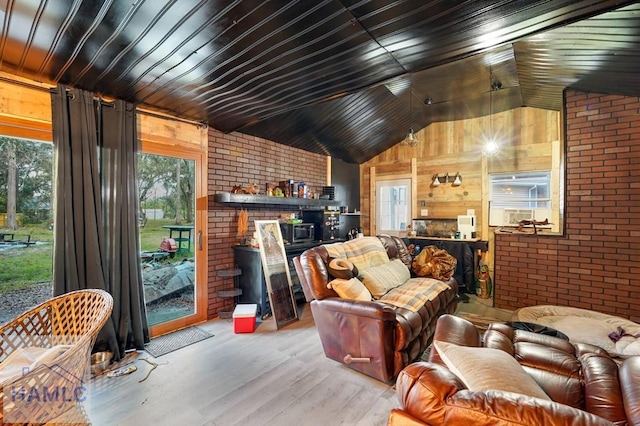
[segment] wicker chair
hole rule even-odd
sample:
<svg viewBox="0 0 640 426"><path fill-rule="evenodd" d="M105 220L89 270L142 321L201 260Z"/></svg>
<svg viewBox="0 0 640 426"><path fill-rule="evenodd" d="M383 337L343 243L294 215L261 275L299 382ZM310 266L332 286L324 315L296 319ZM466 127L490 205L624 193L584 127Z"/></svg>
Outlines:
<svg viewBox="0 0 640 426"><path fill-rule="evenodd" d="M26 370L18 377L7 378L0 386L0 424L9 423L16 424L45 423L54 419L71 409L81 406L80 402L87 396L82 393L86 390L85 380L88 376L91 352L98 334L110 316L113 308L113 300L110 294L101 290L90 289L71 292L51 299L31 309L0 328L0 364L17 349L31 347L50 348L57 344L70 346L51 363L38 365L30 371Z"/></svg>

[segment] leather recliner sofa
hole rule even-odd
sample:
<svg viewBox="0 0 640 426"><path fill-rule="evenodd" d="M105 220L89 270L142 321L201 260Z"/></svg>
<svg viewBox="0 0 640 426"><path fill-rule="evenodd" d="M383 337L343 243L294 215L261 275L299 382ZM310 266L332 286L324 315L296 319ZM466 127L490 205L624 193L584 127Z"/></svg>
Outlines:
<svg viewBox="0 0 640 426"><path fill-rule="evenodd" d="M433 340L469 347L486 347L499 349L513 356L526 372L552 400L546 400L516 393L496 390L468 390L458 376L446 367L436 348L432 348L428 362L417 362L404 369L397 378L396 390L402 408L393 410L388 421L389 425L603 425L640 425L640 357L633 357L618 363L599 347L586 344L574 344L560 338L515 329L505 324L497 323L490 325L482 339L474 326L464 319L446 314L439 319ZM506 374L498 363L495 367L495 375Z"/></svg>
<svg viewBox="0 0 640 426"><path fill-rule="evenodd" d="M307 250L294 259L294 265L306 298L310 303L312 313L326 356L362 373L384 382L394 379L402 369L421 355L431 342L437 319L442 314L454 312L457 306L458 285L454 278L447 280L448 288L415 311L387 304L378 300L366 301L341 299L336 292L326 286L332 279L328 271L330 256L325 246L321 245ZM402 238L386 235L377 236L386 250L389 259L400 259L410 270L412 258Z"/></svg>

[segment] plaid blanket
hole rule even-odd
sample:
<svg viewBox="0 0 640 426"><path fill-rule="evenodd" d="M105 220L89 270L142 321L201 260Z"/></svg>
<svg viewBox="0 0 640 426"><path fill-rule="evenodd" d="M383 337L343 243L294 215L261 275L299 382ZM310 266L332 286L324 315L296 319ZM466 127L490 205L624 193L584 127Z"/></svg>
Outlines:
<svg viewBox="0 0 640 426"><path fill-rule="evenodd" d="M370 267L377 266L389 262L389 258L386 251L380 240L376 236L358 238L344 242L330 244L326 244L325 247L327 250L329 257L336 258L347 259L357 267L360 271L365 270Z"/></svg>
<svg viewBox="0 0 640 426"><path fill-rule="evenodd" d="M423 305L437 297L438 294L450 287L444 282L431 278L420 277L410 279L404 284L391 290L378 300L398 307L405 308L414 312L418 311Z"/></svg>

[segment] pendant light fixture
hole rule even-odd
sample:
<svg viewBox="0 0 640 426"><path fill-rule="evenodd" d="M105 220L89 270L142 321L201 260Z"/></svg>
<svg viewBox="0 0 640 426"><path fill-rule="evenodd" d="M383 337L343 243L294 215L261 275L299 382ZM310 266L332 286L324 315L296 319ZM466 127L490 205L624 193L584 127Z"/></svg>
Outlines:
<svg viewBox="0 0 640 426"><path fill-rule="evenodd" d="M412 83L410 80L409 93L409 97L410 119L410 127L409 131L402 142L403 146L414 147L418 145L418 141L415 135L412 127L413 123L412 121L413 117L412 110Z"/></svg>
<svg viewBox="0 0 640 426"><path fill-rule="evenodd" d="M498 90L502 87L502 83L499 81L494 79L491 68L490 69L490 108L489 123L490 127L488 137L483 148L483 154L486 156L494 156L498 154L500 148L496 137L494 133L493 124L493 92Z"/></svg>

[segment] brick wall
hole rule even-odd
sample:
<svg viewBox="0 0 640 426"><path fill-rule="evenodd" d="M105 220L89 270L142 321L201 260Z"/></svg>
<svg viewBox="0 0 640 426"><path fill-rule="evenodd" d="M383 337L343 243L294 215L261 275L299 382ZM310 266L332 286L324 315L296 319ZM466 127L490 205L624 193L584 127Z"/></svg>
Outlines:
<svg viewBox="0 0 640 426"><path fill-rule="evenodd" d="M233 288L234 283L232 278L218 278L216 271L234 267L232 246L236 244L237 212L243 206L222 204L214 202L212 195L221 192L229 192L236 185L246 186L255 181L264 195L265 183L289 179L306 182L314 192L320 191L322 186L326 184L327 157L251 136L238 133L225 134L210 128L208 136L208 192L209 196L208 209L208 318L216 317L219 310L228 311L232 309L233 299L217 298L217 291ZM249 215L249 237L255 230L253 220L277 219L282 213L296 212L297 208L266 205L246 205Z"/></svg>
<svg viewBox="0 0 640 426"><path fill-rule="evenodd" d="M566 91L566 231L563 237L507 234L496 234L495 261L495 287L494 302L496 307L512 309L533 305L548 304L585 308L629 318L640 322L640 98Z"/></svg>

